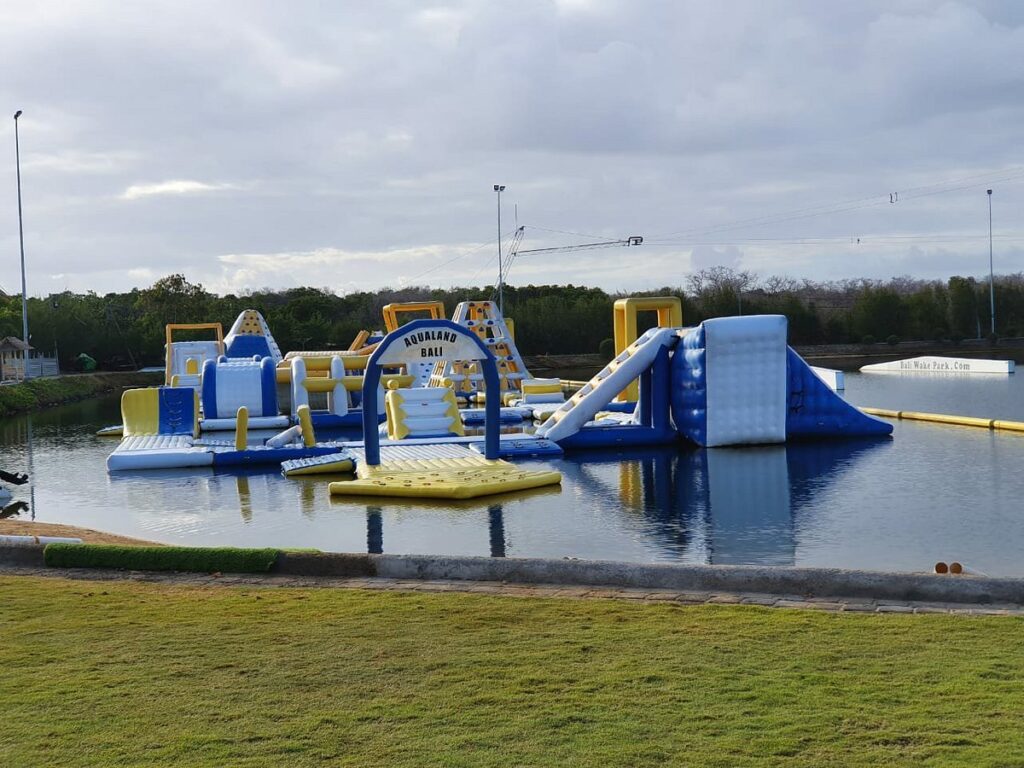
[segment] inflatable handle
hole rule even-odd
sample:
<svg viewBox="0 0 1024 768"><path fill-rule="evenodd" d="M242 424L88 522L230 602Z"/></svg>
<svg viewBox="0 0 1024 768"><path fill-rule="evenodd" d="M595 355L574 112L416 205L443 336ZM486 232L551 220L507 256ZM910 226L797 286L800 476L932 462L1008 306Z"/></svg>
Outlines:
<svg viewBox="0 0 1024 768"><path fill-rule="evenodd" d="M248 442L247 436L248 428L248 409L245 405L238 408L236 416L235 450L241 451L246 449Z"/></svg>
<svg viewBox="0 0 1024 768"><path fill-rule="evenodd" d="M297 414L303 442L306 447L313 447L316 443L309 405L300 405L297 410Z"/></svg>

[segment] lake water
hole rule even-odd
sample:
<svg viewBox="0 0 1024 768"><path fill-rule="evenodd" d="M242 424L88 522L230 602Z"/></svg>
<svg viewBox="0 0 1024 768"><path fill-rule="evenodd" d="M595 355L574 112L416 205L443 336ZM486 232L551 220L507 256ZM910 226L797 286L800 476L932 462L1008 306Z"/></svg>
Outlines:
<svg viewBox="0 0 1024 768"><path fill-rule="evenodd" d="M310 547L331 551L593 558L643 562L792 565L928 571L936 560L958 560L987 574L1024 576L1024 435L910 422L897 423L892 439L819 442L752 448L701 450L682 447L641 451L575 453L563 459L526 463L563 472L562 487L464 502L361 501L331 499L327 490L328 476L287 481L278 474L196 469L108 475L103 462L117 441L94 436L95 429L120 420L118 398L108 397L0 422L0 468L31 472L32 484L15 490L15 498L30 502L20 519L65 523L170 543L216 545ZM1024 376L848 374L846 398L857 405L1024 420Z"/></svg>

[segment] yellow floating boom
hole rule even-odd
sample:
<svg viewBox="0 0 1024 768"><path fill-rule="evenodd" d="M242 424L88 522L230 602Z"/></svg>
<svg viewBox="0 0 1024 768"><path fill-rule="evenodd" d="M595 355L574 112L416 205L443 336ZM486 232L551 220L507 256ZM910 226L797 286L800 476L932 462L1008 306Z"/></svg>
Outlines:
<svg viewBox="0 0 1024 768"><path fill-rule="evenodd" d="M862 411L871 415L890 419L919 421L1007 431L1024 432L1024 422L930 413L909 411L903 411L864 407Z"/></svg>

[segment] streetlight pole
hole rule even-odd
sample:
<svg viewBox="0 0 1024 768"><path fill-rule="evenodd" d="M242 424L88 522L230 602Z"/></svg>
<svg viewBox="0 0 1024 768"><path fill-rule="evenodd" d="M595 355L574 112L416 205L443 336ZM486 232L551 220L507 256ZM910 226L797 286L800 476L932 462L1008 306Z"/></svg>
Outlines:
<svg viewBox="0 0 1024 768"><path fill-rule="evenodd" d="M501 206L500 202L501 194L505 189L505 185L500 185L496 184L492 186L497 195L497 231L498 236L497 240L498 270L498 294L499 312L504 316L503 297L503 270L501 240Z"/></svg>
<svg viewBox="0 0 1024 768"><path fill-rule="evenodd" d="M988 189L987 192L989 212L989 234L990 256L990 304L991 326L991 332L994 337L996 331L995 318L994 285L993 254L992 219L992 189Z"/></svg>
<svg viewBox="0 0 1024 768"><path fill-rule="evenodd" d="M20 151L18 127L18 120L23 111L19 110L14 114L16 147L16 166L19 233L21 271L22 297L23 342L29 345L29 337L27 307L26 276L22 214L22 205L20 171Z"/></svg>

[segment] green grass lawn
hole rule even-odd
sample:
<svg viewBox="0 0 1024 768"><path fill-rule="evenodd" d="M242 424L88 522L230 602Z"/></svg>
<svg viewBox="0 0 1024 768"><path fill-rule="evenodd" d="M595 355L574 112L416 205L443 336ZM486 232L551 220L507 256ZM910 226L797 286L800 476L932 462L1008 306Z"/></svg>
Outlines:
<svg viewBox="0 0 1024 768"><path fill-rule="evenodd" d="M316 765L481 766L1010 765L1024 765L1024 621L1016 618L839 614L746 607L643 605L620 602L333 590L173 587L143 584L0 577L0 766L311 766Z"/></svg>

